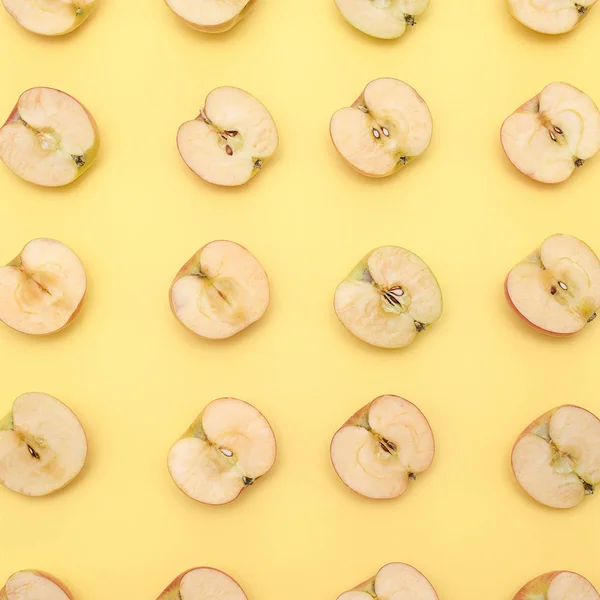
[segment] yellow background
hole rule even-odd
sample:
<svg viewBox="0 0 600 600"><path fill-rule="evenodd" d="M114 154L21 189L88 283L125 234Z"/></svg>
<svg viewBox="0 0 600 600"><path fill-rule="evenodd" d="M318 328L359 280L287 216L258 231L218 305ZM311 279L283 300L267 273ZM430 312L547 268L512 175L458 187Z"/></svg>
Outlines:
<svg viewBox="0 0 600 600"><path fill-rule="evenodd" d="M51 393L71 406L86 427L91 450L83 475L62 492L45 499L27 499L0 488L0 581L19 568L42 568L65 580L78 600L153 600L178 573L200 564L220 567L238 580L251 600L334 598L392 561L405 561L424 571L443 599L509 598L529 579L551 569L575 569L599 586L600 499L592 498L571 512L548 510L522 494L510 471L510 449L521 429L549 408L572 401L600 414L597 380L600 321L573 339L553 340L528 329L507 307L501 286L507 270L553 232L571 232L600 251L600 157L592 160L563 185L548 188L523 177L505 158L498 140L502 119L553 80L569 81L600 102L600 8L573 34L553 39L529 32L511 18L502 0L472 3L436 0L417 26L398 41L384 43L360 34L343 21L332 0L260 0L247 18L229 33L212 37L187 29L160 0L99 0L99 9L80 30L62 39L45 39L23 31L0 9L0 113L9 114L20 93L31 86L49 85L71 93L92 111L102 131L101 155L90 171L76 184L55 191L25 184L0 164L0 258L7 263L32 238L49 235L70 245L84 261L89 278L88 296L80 316L66 332L40 340L0 328L1 406L6 413L17 394L33 390ZM169 447L210 400L227 394L249 401L265 413L276 431L280 451L275 470L227 507L206 507L185 497L171 481L165 464ZM406 350L382 351L357 341L338 323L331 306L336 285L366 252L381 244L398 244L419 253L437 275L445 297L444 317ZM380 503L364 500L345 488L331 468L328 450L331 435L356 409L382 393L400 394L417 404L431 421L438 446L434 465L401 499ZM238 241L256 254L271 278L272 304L264 320L229 341L208 343L187 332L170 314L167 292L177 269L203 244L218 237ZM373 181L354 173L335 152L327 132L332 112L352 102L368 81L389 75L411 83L427 101L434 118L434 139L426 154L398 175ZM265 103L279 127L281 142L276 158L247 186L231 190L208 186L185 167L174 144L178 125L196 116L208 91L225 83L246 89Z"/></svg>

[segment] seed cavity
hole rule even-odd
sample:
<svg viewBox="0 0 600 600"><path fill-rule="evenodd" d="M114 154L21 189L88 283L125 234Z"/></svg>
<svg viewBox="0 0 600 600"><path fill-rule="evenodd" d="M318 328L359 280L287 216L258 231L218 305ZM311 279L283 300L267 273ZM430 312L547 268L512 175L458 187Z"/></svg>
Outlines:
<svg viewBox="0 0 600 600"><path fill-rule="evenodd" d="M227 154L227 155L231 156L233 155L233 151L231 147L228 145L227 144L225 149Z"/></svg>
<svg viewBox="0 0 600 600"><path fill-rule="evenodd" d="M381 135L378 129L374 128L372 130L373 135L376 139L380 139Z"/></svg>
<svg viewBox="0 0 600 600"><path fill-rule="evenodd" d="M27 445L28 450L31 456L35 459L40 460L41 457L40 456L30 445Z"/></svg>
<svg viewBox="0 0 600 600"><path fill-rule="evenodd" d="M551 286L550 291L551 294L554 295L557 293L557 290L555 286Z"/></svg>
<svg viewBox="0 0 600 600"><path fill-rule="evenodd" d="M386 137L389 137L389 131L386 127L382 127L382 129L381 129L383 133Z"/></svg>
<svg viewBox="0 0 600 600"><path fill-rule="evenodd" d="M558 284L561 288L562 290L567 291L568 289L567 285L564 282L560 281L559 280Z"/></svg>
<svg viewBox="0 0 600 600"><path fill-rule="evenodd" d="M257 159L254 164L254 168L261 169L263 165L263 161L261 159Z"/></svg>
<svg viewBox="0 0 600 600"><path fill-rule="evenodd" d="M220 448L221 453L227 457L229 457L229 458L233 456L233 452L231 450L224 448Z"/></svg>
<svg viewBox="0 0 600 600"><path fill-rule="evenodd" d="M254 479L249 477L243 476L242 480L244 485L245 486L247 487L252 485L254 483Z"/></svg>
<svg viewBox="0 0 600 600"><path fill-rule="evenodd" d="M82 167L84 166L86 161L84 156L78 156L72 155L72 157L75 162L77 167Z"/></svg>
<svg viewBox="0 0 600 600"><path fill-rule="evenodd" d="M417 333L419 333L425 330L426 329L426 325L423 323L416 321L414 321Z"/></svg>
<svg viewBox="0 0 600 600"><path fill-rule="evenodd" d="M555 135L552 131L549 130L549 134L551 139L555 142L557 142L557 139Z"/></svg>
<svg viewBox="0 0 600 600"><path fill-rule="evenodd" d="M588 323L590 323L596 319L597 315L598 314L594 312L589 318L587 322Z"/></svg>
<svg viewBox="0 0 600 600"><path fill-rule="evenodd" d="M582 159L578 158L574 160L575 167L578 168L582 167L585 161Z"/></svg>
<svg viewBox="0 0 600 600"><path fill-rule="evenodd" d="M414 16L406 14L404 16L406 24L409 26L413 26L416 25L416 21L414 17Z"/></svg>

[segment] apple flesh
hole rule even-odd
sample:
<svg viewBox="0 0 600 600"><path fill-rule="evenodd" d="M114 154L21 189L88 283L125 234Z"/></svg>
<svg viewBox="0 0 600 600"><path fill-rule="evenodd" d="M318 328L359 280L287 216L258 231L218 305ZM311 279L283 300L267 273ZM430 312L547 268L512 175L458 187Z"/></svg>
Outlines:
<svg viewBox="0 0 600 600"><path fill-rule="evenodd" d="M573 30L588 15L596 0L517 0L507 0L512 14L522 24L535 31L546 34L562 34Z"/></svg>
<svg viewBox="0 0 600 600"><path fill-rule="evenodd" d="M229 30L246 16L254 4L256 0L204 0L200 3L196 0L166 0L167 6L189 26L197 30L207 33L221 33Z"/></svg>
<svg viewBox="0 0 600 600"><path fill-rule="evenodd" d="M338 475L349 488L366 497L374 499L389 499L398 497L406 491L410 481L430 467L434 457L435 447L433 433L425 416L415 405L400 397L392 395L385 395L377 398L354 414L333 437L330 450L332 463Z"/></svg>
<svg viewBox="0 0 600 600"><path fill-rule="evenodd" d="M555 336L565 336L572 335L580 331L589 323L593 322L600 306L600 261L593 251L582 241L570 235L557 234L545 239L541 246L510 271L505 281L505 294L509 303L520 316L530 325L544 333Z"/></svg>
<svg viewBox="0 0 600 600"><path fill-rule="evenodd" d="M528 583L515 595L514 600L563 600L567 599L576 600L600 600L600 596L593 586L587 579L580 575L569 571L555 571L539 576Z"/></svg>
<svg viewBox="0 0 600 600"><path fill-rule="evenodd" d="M168 458L168 467L173 480L184 493L193 499L206 504L226 504L237 498L242 491L271 470L275 462L277 449L274 433L266 418L252 405L234 398L222 398L211 402L170 450Z"/></svg>
<svg viewBox="0 0 600 600"><path fill-rule="evenodd" d="M517 480L524 490L537 501L549 507L565 509L574 507L581 503L587 495L593 494L596 486L600 483L600 420L587 410L573 405L564 405L549 411L526 428L517 440L512 453L512 467Z"/></svg>
<svg viewBox="0 0 600 600"><path fill-rule="evenodd" d="M70 324L80 310L86 291L86 275L82 263L74 252L64 244L58 241L46 238L38 238L28 243L17 257L0 269L0 320L12 328L23 333L35 335L45 335L55 333Z"/></svg>
<svg viewBox="0 0 600 600"><path fill-rule="evenodd" d="M409 27L414 26L417 22L416 17L422 14L429 5L429 0L335 0L338 8L346 20L357 29L373 37L384 39L395 39L401 37Z"/></svg>
<svg viewBox="0 0 600 600"><path fill-rule="evenodd" d="M17 398L13 404L12 411L0 421L0 483L12 490L25 496L45 496L63 488L75 478L83 468L87 454L87 443L84 430L74 413L65 405L55 398L44 393L28 393Z"/></svg>
<svg viewBox="0 0 600 600"><path fill-rule="evenodd" d="M76 29L86 20L96 7L96 0L2 0L7 11L22 27L34 33L49 36L56 36L68 33Z"/></svg>
<svg viewBox="0 0 600 600"><path fill-rule="evenodd" d="M582 166L600 150L600 112L592 99L576 88L566 83L551 83L536 96L524 104L505 120L501 129L501 142L507 156L514 166L526 175L537 181L550 184L562 182L569 178L576 169Z"/></svg>
<svg viewBox="0 0 600 600"><path fill-rule="evenodd" d="M442 311L442 298L440 288L432 272L420 258L408 250L394 246L385 246L376 249L365 256L338 287L335 293L334 306L336 314L345 327L358 338L372 345L384 348L401 348L413 342L417 334L440 318Z"/></svg>
<svg viewBox="0 0 600 600"><path fill-rule="evenodd" d="M213 600L217 598L221 600L248 600L243 590L230 576L216 569L205 567L199 567L185 572L177 577L164 591L157 600Z"/></svg>
<svg viewBox="0 0 600 600"><path fill-rule="evenodd" d="M201 248L180 270L176 276L170 290L170 302L173 313L184 326L195 334L207 339L224 339L233 336L257 321L262 317L268 308L270 292L268 278L261 264L248 250L236 243L228 241L214 241Z"/></svg>
<svg viewBox="0 0 600 600"><path fill-rule="evenodd" d="M349 107L338 110L333 116L330 125L331 138L338 152L354 169L364 175L377 178L392 175L424 152L430 144L432 133L432 120L430 112L425 102L413 88L404 82L391 78L381 78L370 82L356 101Z"/></svg>
<svg viewBox="0 0 600 600"><path fill-rule="evenodd" d="M214 90L207 96L205 105L196 119L182 124L177 135L177 144L181 157L191 170L207 182L222 186L238 186L244 184L257 174L275 154L278 146L278 132L274 120L263 104L247 92L235 87L221 87Z"/></svg>
<svg viewBox="0 0 600 600"><path fill-rule="evenodd" d="M9 578L4 587L0 592L0 600L73 600L73 596L66 586L55 577L47 573L37 570L18 571Z"/></svg>
<svg viewBox="0 0 600 600"><path fill-rule="evenodd" d="M374 577L339 596L336 600L402 600L410 598L412 600L438 600L438 596L433 587L426 577L412 566L402 563L390 563L381 568Z"/></svg>
<svg viewBox="0 0 600 600"><path fill-rule="evenodd" d="M0 130L0 158L12 172L28 182L47 187L56 187L69 184L82 175L93 163L96 157L99 145L99 132L93 117L77 100L65 93L51 88L33 88L25 92L20 96L16 106L6 122Z"/></svg>

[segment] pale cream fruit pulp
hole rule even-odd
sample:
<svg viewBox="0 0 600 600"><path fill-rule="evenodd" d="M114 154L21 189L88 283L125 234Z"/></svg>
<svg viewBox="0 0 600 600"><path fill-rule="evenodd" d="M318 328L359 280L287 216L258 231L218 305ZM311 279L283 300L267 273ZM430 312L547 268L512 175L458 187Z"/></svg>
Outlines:
<svg viewBox="0 0 600 600"><path fill-rule="evenodd" d="M435 449L433 434L427 420L418 408L411 403L397 396L385 395L376 399L353 416L334 436L331 446L331 459L337 473L347 486L361 495L375 499L385 499L396 498L406 491L409 481L429 468L433 460Z"/></svg>
<svg viewBox="0 0 600 600"><path fill-rule="evenodd" d="M567 33L577 26L597 1L595 0L507 0L512 13L519 22L531 29L538 32L548 34L558 34Z"/></svg>
<svg viewBox="0 0 600 600"><path fill-rule="evenodd" d="M515 596L514 600L600 600L600 596L593 586L587 579L580 575L569 571L559 571L544 574L527 583Z"/></svg>
<svg viewBox="0 0 600 600"><path fill-rule="evenodd" d="M399 563L390 563L381 568L375 577L351 590L340 595L337 600L439 600L433 587L426 577L410 565Z"/></svg>
<svg viewBox="0 0 600 600"><path fill-rule="evenodd" d="M187 572L180 576L159 596L158 600L216 600L248 600L243 590L231 577L220 571L206 567L201 567Z"/></svg>
<svg viewBox="0 0 600 600"><path fill-rule="evenodd" d="M595 488L600 482L600 420L587 410L571 405L565 405L547 413L526 429L515 445L512 455L512 464L515 475L519 483L528 494L541 503L554 508L571 508L582 502L586 495L592 494Z"/></svg>
<svg viewBox="0 0 600 600"><path fill-rule="evenodd" d="M170 292L170 300L172 311L184 326L193 332L207 339L222 339L230 337L241 331L260 319L264 314L268 306L270 293L267 275L258 260L247 250L234 242L224 241L216 241L208 244L196 253L180 271L176 277Z"/></svg>
<svg viewBox="0 0 600 600"><path fill-rule="evenodd" d="M568 335L578 332L595 319L596 312L600 306L600 261L593 251L582 241L570 235L557 234L545 239L540 248L511 270L506 281L506 291L510 302L526 321L545 332L557 335Z"/></svg>
<svg viewBox="0 0 600 600"><path fill-rule="evenodd" d="M83 174L95 160L99 143L99 134L95 123L90 115L81 104L69 95L57 90L48 88L34 88L23 93L18 100L18 104L6 123L0 130L0 158L10 170L26 181L42 186L55 187L69 184Z"/></svg>
<svg viewBox="0 0 600 600"><path fill-rule="evenodd" d="M58 581L48 575L41 572L33 571L21 571L12 575L8 580L4 589L5 597L0 591L0 599L5 600L71 600L71 596L66 592L66 588L58 584Z"/></svg>
<svg viewBox="0 0 600 600"><path fill-rule="evenodd" d="M3 4L8 12L22 27L34 33L51 36L62 35L74 30L84 22L96 6L96 0L3 0Z"/></svg>
<svg viewBox="0 0 600 600"><path fill-rule="evenodd" d="M231 398L221 398L209 404L180 440L176 442L169 453L168 466L173 480L185 494L198 501L209 504L225 504L235 499L243 489L253 484L255 480L264 475L272 468L276 457L276 443L274 433L265 417L256 408L245 402Z"/></svg>
<svg viewBox="0 0 600 600"><path fill-rule="evenodd" d="M56 332L68 325L79 309L84 298L86 290L86 276L82 263L72 250L60 242L46 238L38 238L30 242L25 246L20 255L6 266L0 268L0 320L14 329L27 334L44 335Z"/></svg>
<svg viewBox="0 0 600 600"><path fill-rule="evenodd" d="M15 400L11 413L0 421L0 482L9 489L27 496L44 496L61 489L76 477L83 468L87 454L87 443L84 431L79 421L70 409L53 397L40 393L29 393L21 396Z"/></svg>
<svg viewBox="0 0 600 600"><path fill-rule="evenodd" d="M420 331L440 318L442 310L442 300L441 291L435 277L425 263L412 252L396 246L384 246L373 251L363 259L338 287L335 293L334 306L336 314L349 331L362 340L372 345L385 348L399 348L409 345Z"/></svg>
<svg viewBox="0 0 600 600"><path fill-rule="evenodd" d="M504 121L501 130L501 142L509 159L521 172L538 181L545 183L558 183L568 179L575 169L582 166L600 150L600 112L592 100L585 94L576 88L566 83L551 83L538 95L522 106Z"/></svg>
<svg viewBox="0 0 600 600"><path fill-rule="evenodd" d="M198 118L183 124L177 133L177 144L182 158L192 171L208 182L224 186L238 186L244 184L261 170L274 154L278 145L278 133L276 125L267 109L254 97L241 89L233 87L221 87L214 90L207 96L205 106Z"/></svg>
<svg viewBox="0 0 600 600"><path fill-rule="evenodd" d="M253 5L256 0L166 0L167 5L190 26L198 30L208 33L220 33L229 30L242 19Z"/></svg>
<svg viewBox="0 0 600 600"><path fill-rule="evenodd" d="M371 36L384 39L393 39L398 38L404 34L407 28L416 24L416 17L424 12L429 5L429 0L335 0L337 6L346 20L357 29Z"/></svg>
<svg viewBox="0 0 600 600"><path fill-rule="evenodd" d="M432 120L430 112L425 102L411 86L399 80L390 78L381 78L370 82L361 95L352 106L339 110L333 115L330 126L332 140L337 150L354 169L365 175L373 177L384 177L393 174L424 152L430 144L432 133Z"/></svg>

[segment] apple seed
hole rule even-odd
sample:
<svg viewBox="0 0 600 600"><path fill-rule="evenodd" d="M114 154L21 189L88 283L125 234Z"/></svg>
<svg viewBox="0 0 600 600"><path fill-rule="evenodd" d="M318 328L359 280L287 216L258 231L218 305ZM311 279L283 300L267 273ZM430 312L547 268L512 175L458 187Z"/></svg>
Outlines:
<svg viewBox="0 0 600 600"><path fill-rule="evenodd" d="M557 139L555 135L552 131L549 130L549 134L551 139L555 142L557 141Z"/></svg>
<svg viewBox="0 0 600 600"><path fill-rule="evenodd" d="M373 128L372 132L374 137L377 139L380 139L380 135L381 135L379 131L375 128Z"/></svg>
<svg viewBox="0 0 600 600"><path fill-rule="evenodd" d="M233 151L231 147L228 145L226 145L225 149L228 156L232 156L233 155Z"/></svg>
<svg viewBox="0 0 600 600"><path fill-rule="evenodd" d="M220 448L221 453L227 457L229 457L229 458L233 456L233 452L231 450L224 448Z"/></svg>
<svg viewBox="0 0 600 600"><path fill-rule="evenodd" d="M568 289L567 285L561 281L559 281L558 284L564 291L567 291Z"/></svg>
<svg viewBox="0 0 600 600"><path fill-rule="evenodd" d="M27 445L28 450L31 456L35 459L40 460L41 457L40 456L31 446Z"/></svg>
<svg viewBox="0 0 600 600"><path fill-rule="evenodd" d="M225 131L225 135L226 134L231 137L234 137L238 135L238 131L234 130L227 130L229 131Z"/></svg>
<svg viewBox="0 0 600 600"><path fill-rule="evenodd" d="M389 137L390 133L389 135L389 130L387 128L383 127L382 126L382 131L385 136L388 137Z"/></svg>
<svg viewBox="0 0 600 600"><path fill-rule="evenodd" d="M550 293L553 295L555 295L557 292L557 290L555 286L552 286L550 289Z"/></svg>
<svg viewBox="0 0 600 600"><path fill-rule="evenodd" d="M555 126L554 127L554 131L562 136L563 132L559 127Z"/></svg>

